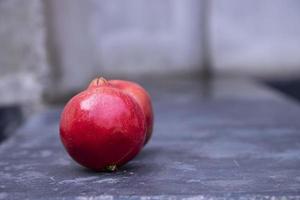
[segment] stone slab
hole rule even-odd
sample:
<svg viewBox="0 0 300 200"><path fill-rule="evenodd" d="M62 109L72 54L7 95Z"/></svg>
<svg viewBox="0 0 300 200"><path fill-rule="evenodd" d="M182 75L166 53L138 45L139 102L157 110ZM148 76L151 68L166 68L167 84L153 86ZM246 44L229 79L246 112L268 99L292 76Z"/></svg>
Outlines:
<svg viewBox="0 0 300 200"><path fill-rule="evenodd" d="M3 143L0 147L0 199L154 199L222 199L226 198L235 199L275 199L279 198L292 199L300 199L300 140L299 125L300 107L294 102L261 85L239 80L218 80L211 83L208 91L196 80L145 80L141 82L150 92L153 99L155 114L155 126L152 140L135 159L115 173L95 173L79 166L68 157L61 144L58 135L58 124L61 107L51 108L33 117L12 137Z"/></svg>

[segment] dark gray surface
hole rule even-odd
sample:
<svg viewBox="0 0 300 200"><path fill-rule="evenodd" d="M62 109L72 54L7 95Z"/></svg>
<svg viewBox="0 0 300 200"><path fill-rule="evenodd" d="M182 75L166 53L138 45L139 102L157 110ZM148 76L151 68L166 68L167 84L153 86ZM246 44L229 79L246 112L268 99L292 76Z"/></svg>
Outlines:
<svg viewBox="0 0 300 200"><path fill-rule="evenodd" d="M59 199L63 197L67 199L121 199L125 198L138 199L174 199L233 198L237 199L260 198L300 198L300 138L299 127L300 107L295 103L261 86L244 81L236 80L220 80L213 83L208 91L201 87L199 82L194 80L178 81L146 81L142 82L152 95L155 111L155 126L153 138L139 156L115 173L95 173L79 166L70 159L62 147L58 135L58 122L61 109L53 108L33 117L15 136L4 142L0 147L0 199Z"/></svg>
<svg viewBox="0 0 300 200"><path fill-rule="evenodd" d="M12 135L15 131L22 123L24 119L21 107L20 105L0 105L0 143L7 138Z"/></svg>

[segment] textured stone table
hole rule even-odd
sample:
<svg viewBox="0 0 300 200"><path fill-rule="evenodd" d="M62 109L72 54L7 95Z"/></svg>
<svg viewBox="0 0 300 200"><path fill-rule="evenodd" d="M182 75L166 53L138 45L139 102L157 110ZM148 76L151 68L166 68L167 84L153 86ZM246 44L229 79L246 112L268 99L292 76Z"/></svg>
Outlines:
<svg viewBox="0 0 300 200"><path fill-rule="evenodd" d="M196 80L169 80L163 81L149 80L141 82L150 92L153 98L155 113L155 126L153 139L139 155L139 156L115 173L95 173L79 166L69 158L62 147L58 135L58 124L61 108L50 108L44 112L33 117L13 136L0 145L0 199L68 199L122 199L126 198L135 199L202 199L208 197L213 199L224 198L242 199L251 198L300 198L300 108L296 103L266 87L246 81L236 80L218 80L208 85L209 89L202 87L200 82Z"/></svg>

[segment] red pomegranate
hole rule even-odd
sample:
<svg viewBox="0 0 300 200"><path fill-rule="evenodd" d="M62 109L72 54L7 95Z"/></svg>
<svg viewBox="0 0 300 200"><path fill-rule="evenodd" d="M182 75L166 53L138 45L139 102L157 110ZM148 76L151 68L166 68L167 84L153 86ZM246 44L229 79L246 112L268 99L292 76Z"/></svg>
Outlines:
<svg viewBox="0 0 300 200"><path fill-rule="evenodd" d="M128 81L120 80L110 80L109 83L111 83L113 86L122 90L134 98L138 103L142 109L144 113L146 120L146 129L147 127L145 144L149 141L152 135L153 127L153 111L152 106L151 99L149 95L146 90L136 83Z"/></svg>
<svg viewBox="0 0 300 200"><path fill-rule="evenodd" d="M99 171L104 170L114 171L118 167L128 162L136 156L151 136L153 124L153 112L150 97L142 87L135 83L127 81L117 80L108 81L103 78L97 78L91 82L87 89L73 97L66 105L61 115L60 128L60 135L62 143L71 157L80 164L88 168Z"/></svg>

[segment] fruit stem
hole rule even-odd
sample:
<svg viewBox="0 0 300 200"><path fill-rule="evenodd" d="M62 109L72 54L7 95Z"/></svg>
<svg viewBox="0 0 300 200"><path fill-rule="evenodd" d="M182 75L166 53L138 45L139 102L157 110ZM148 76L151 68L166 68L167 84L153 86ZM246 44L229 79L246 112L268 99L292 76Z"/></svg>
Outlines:
<svg viewBox="0 0 300 200"><path fill-rule="evenodd" d="M104 78L103 77L100 77L93 79L90 83L88 87L89 88L95 88L101 86L106 86L110 85L108 81Z"/></svg>
<svg viewBox="0 0 300 200"><path fill-rule="evenodd" d="M109 165L105 167L105 170L108 171L113 172L117 170L117 165Z"/></svg>
<svg viewBox="0 0 300 200"><path fill-rule="evenodd" d="M102 77L98 77L96 80L96 84L97 86L107 84L108 81L104 78Z"/></svg>

